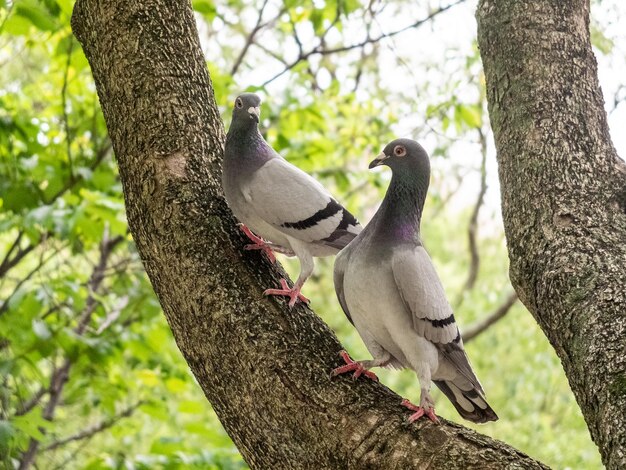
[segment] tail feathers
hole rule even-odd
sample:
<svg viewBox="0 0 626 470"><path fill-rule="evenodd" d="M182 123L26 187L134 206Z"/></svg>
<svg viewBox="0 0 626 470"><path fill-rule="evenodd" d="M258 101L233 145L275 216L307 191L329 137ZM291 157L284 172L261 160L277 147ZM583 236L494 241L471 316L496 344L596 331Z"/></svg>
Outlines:
<svg viewBox="0 0 626 470"><path fill-rule="evenodd" d="M483 423L498 420L498 416L485 400L484 395L474 388L467 390L463 390L452 381L439 381L435 380L434 382L437 386L447 397L452 403L463 418L476 423Z"/></svg>
<svg viewBox="0 0 626 470"><path fill-rule="evenodd" d="M322 240L321 242L323 245L330 246L338 250L345 248L358 234L351 231L341 229L337 229L332 235L327 238ZM353 226L353 230L357 229Z"/></svg>

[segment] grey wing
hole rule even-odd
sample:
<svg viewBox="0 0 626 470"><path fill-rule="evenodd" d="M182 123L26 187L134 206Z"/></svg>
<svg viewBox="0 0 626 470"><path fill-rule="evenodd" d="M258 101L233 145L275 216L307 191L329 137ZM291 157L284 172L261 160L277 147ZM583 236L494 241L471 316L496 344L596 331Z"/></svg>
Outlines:
<svg viewBox="0 0 626 470"><path fill-rule="evenodd" d="M347 265L349 261L350 253L351 251L349 247L340 252L335 259L334 268L334 284L337 297L340 304L346 316L351 323L354 324L346 303L344 289L344 276Z"/></svg>
<svg viewBox="0 0 626 470"><path fill-rule="evenodd" d="M392 272L401 297L407 308L412 314L414 327L417 333L433 343L439 350L457 369L464 376L482 393L482 388L472 369L464 349L462 339L450 305L447 300L443 287L432 262L426 251L422 246L405 248L396 250L392 258Z"/></svg>
<svg viewBox="0 0 626 470"><path fill-rule="evenodd" d="M258 170L244 189L244 196L259 217L285 234L306 242L325 245L340 249L346 246L361 230L361 226L355 218L333 198L321 184L309 175L281 158L273 158Z"/></svg>

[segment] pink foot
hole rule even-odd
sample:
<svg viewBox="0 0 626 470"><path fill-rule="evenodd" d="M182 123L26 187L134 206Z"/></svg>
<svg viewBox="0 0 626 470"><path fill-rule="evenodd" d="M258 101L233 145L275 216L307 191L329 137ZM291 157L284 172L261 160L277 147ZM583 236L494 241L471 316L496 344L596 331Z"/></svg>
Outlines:
<svg viewBox="0 0 626 470"><path fill-rule="evenodd" d="M290 298L289 307L293 307L297 301L309 304L310 300L300 293L300 287L296 286L290 289L285 279L280 279L281 289L268 289L264 291L264 295L271 295L286 296Z"/></svg>
<svg viewBox="0 0 626 470"><path fill-rule="evenodd" d="M244 248L246 250L260 250L264 252L270 261L271 263L275 263L276 259L269 245L261 238L253 234L251 230L243 224L240 224L239 226L243 233L254 243L245 245Z"/></svg>
<svg viewBox="0 0 626 470"><path fill-rule="evenodd" d="M439 420L435 414L434 409L432 407L427 410L420 406L413 405L408 399L404 399L401 404L403 406L415 412L408 418L408 422L412 423L424 416L427 416L433 423L438 424Z"/></svg>
<svg viewBox="0 0 626 470"><path fill-rule="evenodd" d="M375 381L378 381L376 374L368 370L360 363L351 359L348 353L344 350L340 351L340 355L346 364L347 365L341 366L336 368L331 371L331 378L336 376L342 374L354 371L353 375L353 379L357 379L359 376L363 375Z"/></svg>

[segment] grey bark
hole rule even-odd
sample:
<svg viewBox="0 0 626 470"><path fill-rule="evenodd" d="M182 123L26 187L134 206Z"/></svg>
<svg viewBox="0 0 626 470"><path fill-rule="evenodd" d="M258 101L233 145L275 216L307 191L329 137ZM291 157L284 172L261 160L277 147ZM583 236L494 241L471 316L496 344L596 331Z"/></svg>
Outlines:
<svg viewBox="0 0 626 470"><path fill-rule="evenodd" d="M489 112L497 146L504 223L510 259L510 278L521 300L534 316L560 357L570 384L607 469L626 469L626 165L618 157L610 139L589 31L589 2L585 0L516 1L482 0L477 11L479 43L486 76Z"/></svg>
<svg viewBox="0 0 626 470"><path fill-rule="evenodd" d="M250 467L262 469L329 468L463 468L545 468L541 464L502 443L446 421L440 427L424 422L408 426L406 410L400 406L400 398L382 385L366 380L329 379L329 370L339 365L339 342L325 324L304 305L289 311L282 301L262 297L263 288L277 283L282 270L272 267L259 253L243 251L244 241L223 198L220 182L222 150L224 134L198 37L190 3L161 0L77 0L71 25L90 63L118 163L124 191L129 226L146 269L180 349L216 413Z"/></svg>

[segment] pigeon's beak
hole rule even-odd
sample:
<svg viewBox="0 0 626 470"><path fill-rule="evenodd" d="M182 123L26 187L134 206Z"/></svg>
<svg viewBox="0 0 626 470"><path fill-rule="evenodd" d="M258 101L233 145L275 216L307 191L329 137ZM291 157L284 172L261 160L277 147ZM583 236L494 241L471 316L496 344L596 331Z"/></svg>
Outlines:
<svg viewBox="0 0 626 470"><path fill-rule="evenodd" d="M248 112L251 118L255 120L258 123L260 119L260 107L249 107L248 110Z"/></svg>
<svg viewBox="0 0 626 470"><path fill-rule="evenodd" d="M369 165L368 169L372 169L383 164L384 161L390 157L383 152L381 152Z"/></svg>

